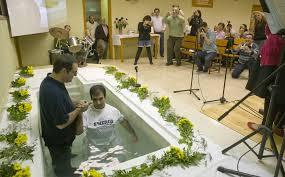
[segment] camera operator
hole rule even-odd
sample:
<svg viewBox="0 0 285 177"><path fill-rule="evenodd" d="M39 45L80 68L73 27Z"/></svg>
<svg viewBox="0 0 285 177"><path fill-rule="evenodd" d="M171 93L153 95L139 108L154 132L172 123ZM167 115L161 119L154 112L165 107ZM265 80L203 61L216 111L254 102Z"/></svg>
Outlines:
<svg viewBox="0 0 285 177"><path fill-rule="evenodd" d="M199 41L203 44L203 48L202 51L198 51L193 57L198 67L198 71L208 72L211 62L211 60L217 56L216 36L215 32L208 28L208 26L206 22L203 22L199 32L198 33L198 41Z"/></svg>
<svg viewBox="0 0 285 177"><path fill-rule="evenodd" d="M152 60L151 49L150 50L151 44L150 36L151 28L151 16L147 15L143 18L143 21L138 23L139 39L138 44L138 48L135 59L134 65L137 65L137 63L141 54L142 50L145 45L147 52L147 54L149 59L149 63L152 64L153 64Z"/></svg>
<svg viewBox="0 0 285 177"><path fill-rule="evenodd" d="M169 37L167 41L167 61L166 65L172 65L173 63L172 58L173 60L173 53L175 53L175 57L177 62L176 65L179 66L181 65L181 61L180 50L182 40L184 36L184 32L185 20L183 11L177 5L173 5L175 6L172 6L172 11L167 13L165 17L163 18L163 22L168 25L169 29Z"/></svg>
<svg viewBox="0 0 285 177"><path fill-rule="evenodd" d="M232 72L232 78L239 78L240 74L244 71L245 68L249 68L250 70L250 66L249 66L251 62L249 61L256 59L257 59L259 51L258 45L254 43L253 42L253 38L252 34L247 34L245 37L245 42L237 46L237 48L232 51L233 53L234 54L239 53L239 56L238 63L234 68Z"/></svg>
<svg viewBox="0 0 285 177"><path fill-rule="evenodd" d="M202 14L201 16L201 11L199 10L195 10L197 11L194 11L193 15L190 17L188 19L189 26L191 26L191 28L190 35L192 36L196 36L197 33L199 28L200 28L203 22L202 17L201 19Z"/></svg>

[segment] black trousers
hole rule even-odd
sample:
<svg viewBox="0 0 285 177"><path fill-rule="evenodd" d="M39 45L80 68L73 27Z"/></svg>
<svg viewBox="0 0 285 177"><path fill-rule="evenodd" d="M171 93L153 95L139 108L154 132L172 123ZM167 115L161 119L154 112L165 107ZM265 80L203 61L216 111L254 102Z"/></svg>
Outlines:
<svg viewBox="0 0 285 177"><path fill-rule="evenodd" d="M136 53L134 65L136 65L140 57L143 47L138 47L137 53ZM150 47L146 47L147 53L149 60L149 61L152 65L152 58L151 51Z"/></svg>
<svg viewBox="0 0 285 177"><path fill-rule="evenodd" d="M69 177L78 176L73 174L74 170L76 170L71 167L71 147L67 145L62 145L64 146L48 146L49 151L52 159L52 163L54 170L54 171L57 176L58 177Z"/></svg>

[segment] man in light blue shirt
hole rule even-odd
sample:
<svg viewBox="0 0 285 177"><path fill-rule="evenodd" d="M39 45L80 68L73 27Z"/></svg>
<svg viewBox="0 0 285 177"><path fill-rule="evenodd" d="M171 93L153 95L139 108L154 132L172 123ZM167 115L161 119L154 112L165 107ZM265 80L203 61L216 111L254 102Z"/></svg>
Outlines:
<svg viewBox="0 0 285 177"><path fill-rule="evenodd" d="M211 60L214 59L217 55L216 36L215 32L208 28L208 26L206 22L203 22L199 32L198 34L198 38L200 42L201 40L203 44L203 48L202 51L198 51L194 56L194 58L198 67L198 71L208 72L209 66L210 68Z"/></svg>

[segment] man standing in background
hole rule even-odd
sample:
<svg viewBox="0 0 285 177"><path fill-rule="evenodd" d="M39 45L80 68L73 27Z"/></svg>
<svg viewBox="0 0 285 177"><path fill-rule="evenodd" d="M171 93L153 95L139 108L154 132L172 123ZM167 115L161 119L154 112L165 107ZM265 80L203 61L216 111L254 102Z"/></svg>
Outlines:
<svg viewBox="0 0 285 177"><path fill-rule="evenodd" d="M89 19L86 24L87 29L86 34L88 36L90 36L95 42L95 31L96 29L99 24L95 21L95 16L93 15L91 15L90 14Z"/></svg>
<svg viewBox="0 0 285 177"><path fill-rule="evenodd" d="M107 57L107 53L109 37L109 29L107 24L106 23L104 18L103 17L100 21L100 23L96 29L95 31L96 43L97 52L98 52L100 58L106 59Z"/></svg>
<svg viewBox="0 0 285 177"><path fill-rule="evenodd" d="M163 22L168 25L169 29L169 37L167 41L167 61L166 65L172 65L173 63L172 58L173 60L173 54L175 54L176 61L177 61L176 65L179 66L181 65L181 58L180 49L182 40L184 36L184 32L185 20L184 15L182 11L179 7L179 6L173 6L172 8L172 12L168 12L166 16L163 18Z"/></svg>
<svg viewBox="0 0 285 177"><path fill-rule="evenodd" d="M164 57L164 33L166 26L163 21L163 19L160 15L160 10L159 8L155 8L153 13L151 14L151 18L154 31L155 34L159 34L160 36L160 56L163 57Z"/></svg>

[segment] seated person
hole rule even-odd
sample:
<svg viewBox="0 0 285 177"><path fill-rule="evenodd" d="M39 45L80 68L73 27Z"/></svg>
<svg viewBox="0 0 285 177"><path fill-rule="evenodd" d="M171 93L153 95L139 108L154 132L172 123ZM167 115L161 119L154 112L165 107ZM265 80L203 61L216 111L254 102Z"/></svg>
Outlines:
<svg viewBox="0 0 285 177"><path fill-rule="evenodd" d="M99 154L106 153L113 153L111 157L120 159L122 159L118 161L121 161L126 157L118 155L116 155L120 153L113 154L115 153L111 151L115 149L118 150L122 150L121 146L122 147L120 138L117 134L115 127L117 124L121 124L132 136L133 142L137 142L137 136L134 130L129 123L123 116L118 109L110 105L105 103L106 93L104 86L100 85L95 85L90 88L90 95L93 103L83 115L83 126L81 123L82 130L83 132L83 127L86 131L86 136L88 144L88 147L90 147L89 158L88 160L93 160L106 163L106 159L102 159Z"/></svg>
<svg viewBox="0 0 285 177"><path fill-rule="evenodd" d="M247 34L245 40L245 42L238 45L236 49L233 50L233 53L239 53L239 56L238 63L234 68L232 72L232 78L239 78L240 74L244 71L245 68L247 68L250 62L248 61L256 59L258 56L259 51L258 46L257 44L253 43L253 38L252 34Z"/></svg>
<svg viewBox="0 0 285 177"><path fill-rule="evenodd" d="M224 33L225 24L221 22L220 22L216 28L215 32L216 34L216 39L225 39L225 31Z"/></svg>
<svg viewBox="0 0 285 177"><path fill-rule="evenodd" d="M250 33L248 33L247 25L246 24L242 24L239 29L239 32L235 34L237 35L234 37L239 38L246 38L246 35Z"/></svg>
<svg viewBox="0 0 285 177"><path fill-rule="evenodd" d="M202 42L203 43L203 47L202 51L199 51L193 56L195 61L196 61L198 67L198 71L201 71L208 72L208 70L211 64L211 60L217 56L216 36L215 32L208 28L208 26L206 22L203 22L199 33L198 34L198 40Z"/></svg>

